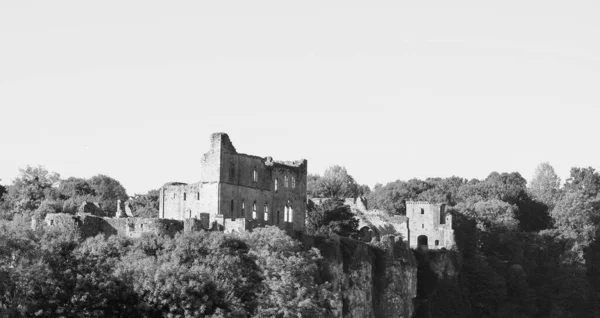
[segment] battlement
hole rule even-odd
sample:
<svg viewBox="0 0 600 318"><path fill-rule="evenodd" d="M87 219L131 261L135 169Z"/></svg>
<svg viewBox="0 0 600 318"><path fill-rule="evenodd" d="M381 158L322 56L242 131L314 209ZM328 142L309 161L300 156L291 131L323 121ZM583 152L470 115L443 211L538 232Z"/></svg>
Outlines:
<svg viewBox="0 0 600 318"><path fill-rule="evenodd" d="M405 204L408 205L442 205L443 203L438 204L427 202L429 201L406 201Z"/></svg>

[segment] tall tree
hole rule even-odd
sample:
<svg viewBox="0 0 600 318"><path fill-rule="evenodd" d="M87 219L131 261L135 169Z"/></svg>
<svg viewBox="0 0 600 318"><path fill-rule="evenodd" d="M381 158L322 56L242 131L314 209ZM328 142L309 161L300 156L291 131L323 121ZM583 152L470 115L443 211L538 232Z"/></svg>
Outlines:
<svg viewBox="0 0 600 318"><path fill-rule="evenodd" d="M11 207L15 212L32 211L38 208L44 199L51 199L57 196L56 189L52 188L60 179L59 173L50 172L41 166L32 167L28 165L26 168L20 168L18 176L8 190L7 200L9 201Z"/></svg>
<svg viewBox="0 0 600 318"><path fill-rule="evenodd" d="M319 187L321 190L324 197L331 198L338 198L357 197L359 194L359 188L353 177L348 173L345 167L335 165L328 168L325 172L323 176L319 181Z"/></svg>
<svg viewBox="0 0 600 318"><path fill-rule="evenodd" d="M323 197L322 190L321 192L320 184L321 176L317 174L308 174L307 179L307 194L308 198L316 198Z"/></svg>
<svg viewBox="0 0 600 318"><path fill-rule="evenodd" d="M538 165L534 173L529 189L528 189L534 199L536 199L544 203L550 207L553 206L560 187L560 179L551 165L547 162L543 162Z"/></svg>
<svg viewBox="0 0 600 318"><path fill-rule="evenodd" d="M581 190L585 195L592 196L596 196L600 191L600 175L593 167L584 168L572 167L570 173L570 177L566 181L564 186L566 190Z"/></svg>
<svg viewBox="0 0 600 318"><path fill-rule="evenodd" d="M106 212L115 213L117 208L116 205L118 199L124 201L128 199L128 197L125 189L120 183L120 182L110 177L105 175L100 174L89 179L88 182L97 195L102 208Z"/></svg>

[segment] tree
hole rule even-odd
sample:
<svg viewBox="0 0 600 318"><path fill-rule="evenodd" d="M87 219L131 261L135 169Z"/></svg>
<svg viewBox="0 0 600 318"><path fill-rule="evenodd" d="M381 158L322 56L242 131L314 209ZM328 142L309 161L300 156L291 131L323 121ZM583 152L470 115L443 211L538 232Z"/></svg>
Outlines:
<svg viewBox="0 0 600 318"><path fill-rule="evenodd" d="M570 177L566 181L564 186L565 190L580 190L586 195L591 196L595 196L599 194L600 188L600 174L597 173L594 168L590 167L586 168L582 168L572 167L570 173Z"/></svg>
<svg viewBox="0 0 600 318"><path fill-rule="evenodd" d="M88 182L97 195L99 201L103 210L110 213L115 213L117 209L117 200L126 201L128 198L125 188L120 184L120 182L110 177L105 175L100 174L89 179Z"/></svg>
<svg viewBox="0 0 600 318"><path fill-rule="evenodd" d="M308 174L307 177L307 197L310 198L317 198L324 197L320 188L320 182L321 176L317 174Z"/></svg>
<svg viewBox="0 0 600 318"><path fill-rule="evenodd" d="M556 204L555 208L551 211L551 215L560 237L569 241L573 255L572 260L583 263L584 259L583 251L595 238L600 225L600 199L595 197L589 197L584 189L578 191L569 189Z"/></svg>
<svg viewBox="0 0 600 318"><path fill-rule="evenodd" d="M339 198L356 197L360 194L358 186L353 177L349 175L345 167L335 165L328 168L325 172L323 176L319 181L319 188L325 198Z"/></svg>
<svg viewBox="0 0 600 318"><path fill-rule="evenodd" d="M529 189L528 189L534 199L536 199L550 207L553 206L559 191L560 185L560 179L555 172L553 167L547 162L542 162L537 167L534 173Z"/></svg>
<svg viewBox="0 0 600 318"><path fill-rule="evenodd" d="M33 167L19 168L19 175L9 187L7 197L5 197L12 209L16 212L32 211L38 208L41 203L44 199L53 199L57 197L56 189L52 187L56 185L60 178L59 174L47 170L41 166Z"/></svg>
<svg viewBox="0 0 600 318"><path fill-rule="evenodd" d="M147 194L141 195L135 195L131 202L132 213L137 217L158 217L159 209L159 200L160 190L156 189L157 190L150 190Z"/></svg>
<svg viewBox="0 0 600 318"><path fill-rule="evenodd" d="M345 205L341 199L329 199L326 200L314 209L307 213L306 229L308 234L315 235L321 235L328 236L334 234L350 237L356 237L358 234L358 220L355 218L348 205Z"/></svg>
<svg viewBox="0 0 600 318"><path fill-rule="evenodd" d="M89 182L85 179L72 177L67 178L69 179L61 180L58 189L58 191L62 199L67 199L79 196L92 196L96 195L95 190L91 187Z"/></svg>
<svg viewBox="0 0 600 318"><path fill-rule="evenodd" d="M335 295L331 291L331 285L327 282L319 283L319 271L318 262L322 260L319 250L314 248L308 250L303 247L300 241L294 240L283 231L275 227L258 228L250 232L245 232L240 235L250 247L250 254L256 256L256 261L263 275L263 287L259 297L258 309L255 317L332 317L332 309L331 304L335 299Z"/></svg>
<svg viewBox="0 0 600 318"><path fill-rule="evenodd" d="M2 202L4 200L3 195L8 192L7 191L6 187L0 184L0 202ZM1 178L0 180L1 182Z"/></svg>

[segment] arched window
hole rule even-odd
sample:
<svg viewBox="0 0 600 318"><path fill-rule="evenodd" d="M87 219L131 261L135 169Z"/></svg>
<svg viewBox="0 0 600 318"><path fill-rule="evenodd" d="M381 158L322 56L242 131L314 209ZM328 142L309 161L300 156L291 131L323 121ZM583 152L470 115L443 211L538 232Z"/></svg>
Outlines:
<svg viewBox="0 0 600 318"><path fill-rule="evenodd" d="M288 220L288 207L286 204L284 207L284 222L287 222Z"/></svg>
<svg viewBox="0 0 600 318"><path fill-rule="evenodd" d="M439 246L439 240L435 240L435 246Z"/></svg>
<svg viewBox="0 0 600 318"><path fill-rule="evenodd" d="M264 221L268 221L269 219L268 203L265 203L264 208Z"/></svg>
<svg viewBox="0 0 600 318"><path fill-rule="evenodd" d="M293 222L293 209L291 205L290 205L288 209L289 209L288 214L289 212L288 218L288 222Z"/></svg>
<svg viewBox="0 0 600 318"><path fill-rule="evenodd" d="M284 177L284 187L286 187L287 189L288 185L288 179L287 175L285 176Z"/></svg>
<svg viewBox="0 0 600 318"><path fill-rule="evenodd" d="M274 182L274 190L277 191L278 189L278 179L275 179Z"/></svg>
<svg viewBox="0 0 600 318"><path fill-rule="evenodd" d="M296 184L296 182L295 177L292 177L292 188L295 188Z"/></svg>
<svg viewBox="0 0 600 318"><path fill-rule="evenodd" d="M245 216L245 203L243 199L241 205L240 217L244 218L243 217Z"/></svg>
<svg viewBox="0 0 600 318"><path fill-rule="evenodd" d="M256 201L254 201L252 209L252 217L253 219L257 219L257 208Z"/></svg>

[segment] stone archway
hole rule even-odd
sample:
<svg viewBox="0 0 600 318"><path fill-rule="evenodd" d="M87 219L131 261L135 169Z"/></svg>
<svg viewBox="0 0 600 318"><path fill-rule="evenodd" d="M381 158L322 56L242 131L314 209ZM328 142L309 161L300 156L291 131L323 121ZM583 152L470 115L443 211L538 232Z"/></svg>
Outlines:
<svg viewBox="0 0 600 318"><path fill-rule="evenodd" d="M417 239L417 243L418 247L427 247L428 245L428 237L425 235L419 235Z"/></svg>
<svg viewBox="0 0 600 318"><path fill-rule="evenodd" d="M360 240L366 242L370 242L372 239L373 235L371 228L367 226L363 226L359 231L359 236Z"/></svg>

